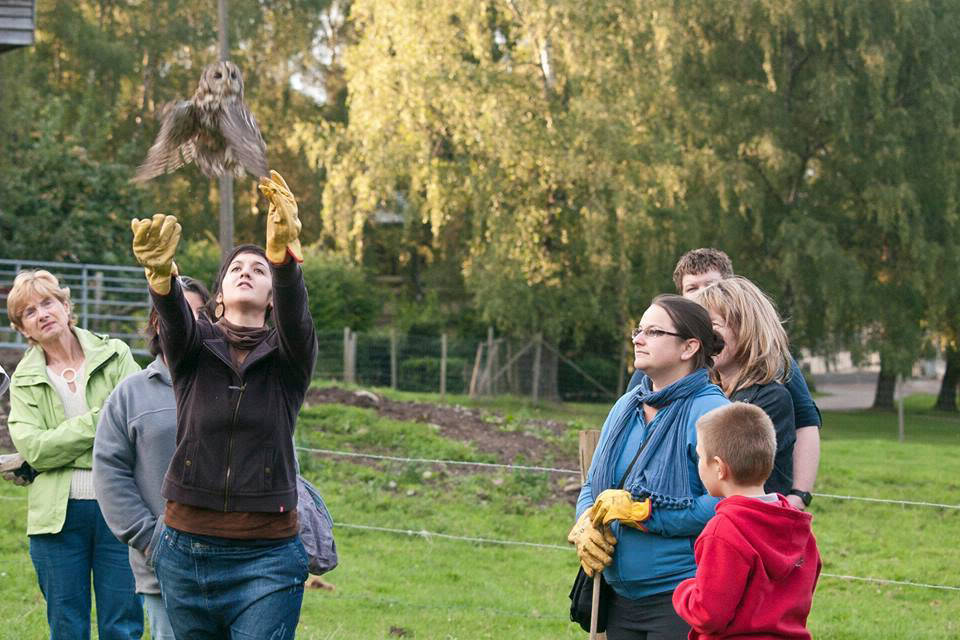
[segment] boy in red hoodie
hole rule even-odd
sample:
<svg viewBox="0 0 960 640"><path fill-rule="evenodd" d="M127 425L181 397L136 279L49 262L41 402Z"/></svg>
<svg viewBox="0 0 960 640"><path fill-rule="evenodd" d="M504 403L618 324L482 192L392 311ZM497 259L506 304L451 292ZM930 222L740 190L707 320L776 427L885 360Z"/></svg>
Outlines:
<svg viewBox="0 0 960 640"><path fill-rule="evenodd" d="M696 577L680 582L673 595L673 604L678 614L692 626L688 639L695 640L746 638L810 639L806 624L821 566L820 556L811 529L811 515L796 509L780 494L765 494L763 484L772 470L776 446L774 428L768 416L758 406L737 402L716 409L702 416L697 423L697 449L700 478L710 495L726 498L718 504L716 516L711 519L695 543Z"/></svg>

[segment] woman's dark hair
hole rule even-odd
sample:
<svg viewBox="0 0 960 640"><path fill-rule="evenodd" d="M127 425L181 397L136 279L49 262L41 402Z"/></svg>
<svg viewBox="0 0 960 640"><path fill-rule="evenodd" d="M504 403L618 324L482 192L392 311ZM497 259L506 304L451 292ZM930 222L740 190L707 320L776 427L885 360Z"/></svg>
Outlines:
<svg viewBox="0 0 960 640"><path fill-rule="evenodd" d="M155 307L152 307L144 333L147 341L150 354L155 357L161 353L161 348L158 330L159 316ZM178 280L182 289L186 292L191 292L199 296L204 304L200 309L200 313L206 314L206 306L210 300L210 295L206 287L200 282L188 276L179 276Z"/></svg>
<svg viewBox="0 0 960 640"><path fill-rule="evenodd" d="M697 339L700 343L700 348L697 352L694 359L694 369L713 367L713 357L719 354L724 346L723 338L713 328L711 319L706 309L699 304L681 296L673 294L663 294L654 298L651 304L656 305L664 309L674 323L677 332L682 339Z"/></svg>
<svg viewBox="0 0 960 640"><path fill-rule="evenodd" d="M213 291L206 308L207 316L215 323L219 318L216 311L217 302L216 299L221 290L222 283L226 275L230 265L238 255L246 253L257 255L269 264L269 260L267 257L264 249L257 245L251 244L244 244L236 247L230 252L222 262L215 280L213 283ZM265 320L269 320L272 311L272 307L268 306L265 316Z"/></svg>

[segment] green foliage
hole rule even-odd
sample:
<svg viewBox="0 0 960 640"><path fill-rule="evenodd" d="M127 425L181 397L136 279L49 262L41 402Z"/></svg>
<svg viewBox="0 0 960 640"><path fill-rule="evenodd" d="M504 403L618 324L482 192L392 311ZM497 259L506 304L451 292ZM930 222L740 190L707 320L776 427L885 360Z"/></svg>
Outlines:
<svg viewBox="0 0 960 640"><path fill-rule="evenodd" d="M438 391L441 377L441 359L436 357L419 357L402 360L399 364L398 371L398 386L404 390L415 391ZM467 391L467 362L464 358L450 357L447 359L446 388L452 393L463 393Z"/></svg>
<svg viewBox="0 0 960 640"><path fill-rule="evenodd" d="M219 244L211 238L203 238L182 242L178 249L175 259L180 273L202 282L211 292L214 287L214 280L219 270L221 255Z"/></svg>
<svg viewBox="0 0 960 640"><path fill-rule="evenodd" d="M129 171L126 166L95 160L74 131L74 124L69 120L65 100L54 98L35 113L18 109L9 115L21 129L6 141L0 164L0 254L8 258L77 262L126 263L130 245L129 212L143 210L147 201L143 193L128 185Z"/></svg>
<svg viewBox="0 0 960 640"><path fill-rule="evenodd" d="M348 327L358 332L370 329L380 310L383 296L369 280L363 270L342 256L334 255L318 249L307 249L302 267L309 294L310 311L319 332Z"/></svg>

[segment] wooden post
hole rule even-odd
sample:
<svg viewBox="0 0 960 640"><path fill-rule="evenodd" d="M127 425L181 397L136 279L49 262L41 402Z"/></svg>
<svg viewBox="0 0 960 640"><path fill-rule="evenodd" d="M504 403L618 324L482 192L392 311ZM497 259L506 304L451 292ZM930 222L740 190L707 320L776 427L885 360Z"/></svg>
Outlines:
<svg viewBox="0 0 960 640"><path fill-rule="evenodd" d="M475 359L475 363L473 368L469 390L469 394L472 399L478 395L478 382L480 365L482 357L483 347L484 346L481 341L478 345Z"/></svg>
<svg viewBox="0 0 960 640"><path fill-rule="evenodd" d="M482 385L482 392L488 394L493 394L492 384L493 370L493 353L494 331L493 326L488 327L487 343L486 347L487 359L483 378L484 382Z"/></svg>
<svg viewBox="0 0 960 640"><path fill-rule="evenodd" d="M535 340L535 350L533 368L532 393L532 399L534 404L538 404L539 398L539 392L541 368L542 342L542 333L537 333Z"/></svg>
<svg viewBox="0 0 960 640"><path fill-rule="evenodd" d="M901 443L905 441L904 408L904 395L902 386L903 382L901 374L897 374L895 392L897 398L898 412L898 439Z"/></svg>
<svg viewBox="0 0 960 640"><path fill-rule="evenodd" d="M601 432L598 430L585 430L579 432L579 462L581 483L585 483L594 452L598 443ZM592 607L594 611L597 609L600 589L599 580L600 573L596 573L594 578ZM590 637L599 640L606 640L606 633L596 633L595 628L592 628ZM591 626L595 625L595 621L591 620Z"/></svg>
<svg viewBox="0 0 960 640"><path fill-rule="evenodd" d="M390 371L391 389L397 389L397 365L396 332L395 328L391 328L390 333Z"/></svg>
<svg viewBox="0 0 960 640"><path fill-rule="evenodd" d="M357 341L357 334L351 330L350 335L350 374L352 383L356 383L356 363Z"/></svg>
<svg viewBox="0 0 960 640"><path fill-rule="evenodd" d="M441 398L445 398L446 390L447 364L447 335L445 332L441 334L441 353L440 376L440 392Z"/></svg>
<svg viewBox="0 0 960 640"><path fill-rule="evenodd" d="M350 384L355 382L354 373L351 360L353 340L351 334L351 329L345 326L343 336L343 370L344 382Z"/></svg>

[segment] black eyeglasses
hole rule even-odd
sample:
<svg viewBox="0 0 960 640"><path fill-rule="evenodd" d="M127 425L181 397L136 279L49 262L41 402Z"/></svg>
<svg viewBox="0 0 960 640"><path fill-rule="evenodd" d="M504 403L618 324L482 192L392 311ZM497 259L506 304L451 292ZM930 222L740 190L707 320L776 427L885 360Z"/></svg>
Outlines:
<svg viewBox="0 0 960 640"><path fill-rule="evenodd" d="M631 336L631 340L635 340L637 336L642 335L649 339L652 338L657 338L666 335L677 337L682 337L680 334L663 330L662 329L650 328L644 329L638 326L638 327L632 330Z"/></svg>

